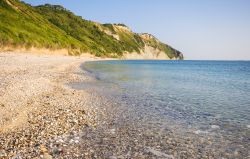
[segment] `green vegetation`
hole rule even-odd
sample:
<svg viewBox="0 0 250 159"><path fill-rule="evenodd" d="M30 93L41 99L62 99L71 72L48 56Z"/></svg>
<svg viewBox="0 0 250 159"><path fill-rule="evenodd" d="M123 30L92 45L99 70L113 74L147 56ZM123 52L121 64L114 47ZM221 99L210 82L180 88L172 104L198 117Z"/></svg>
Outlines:
<svg viewBox="0 0 250 159"><path fill-rule="evenodd" d="M81 43L69 36L64 32L53 25L39 14L35 11L33 7L17 1L9 0L10 5L3 0L0 3L0 45L4 46L5 45L9 45L15 47L20 46L24 46L28 48L32 46L40 48L44 47L46 48L55 49L66 48L70 49L71 44L78 46L81 46Z"/></svg>
<svg viewBox="0 0 250 159"><path fill-rule="evenodd" d="M109 54L114 52L118 54L122 54L122 52L126 49L123 49L121 42L106 34L98 28L94 22L89 21L81 19L81 17L75 15L69 11L65 10L67 9L62 9L62 7L55 7L52 5L47 5L49 4L41 6L37 6L36 9L43 17L56 26L62 30L68 35L72 37L81 43L83 45L79 48L81 52L89 52L94 54L97 56L109 56ZM78 48L78 46L74 46L74 48Z"/></svg>
<svg viewBox="0 0 250 159"><path fill-rule="evenodd" d="M125 24L119 23L117 24L113 24L119 26L127 27Z"/></svg>
<svg viewBox="0 0 250 159"><path fill-rule="evenodd" d="M177 51L168 46L153 39L147 40L143 39L140 35L132 32L123 24L100 24L90 21L82 19L82 17L74 15L74 14L63 7L59 5L53 5L47 4L34 7L17 0L0 0L0 46L21 47L26 47L27 49L31 47L54 49L68 49L70 55L78 55L85 52L91 53L97 56L108 57L120 57L126 52L135 52L139 53L143 51L145 44L146 44L163 51L170 57L178 57Z"/></svg>

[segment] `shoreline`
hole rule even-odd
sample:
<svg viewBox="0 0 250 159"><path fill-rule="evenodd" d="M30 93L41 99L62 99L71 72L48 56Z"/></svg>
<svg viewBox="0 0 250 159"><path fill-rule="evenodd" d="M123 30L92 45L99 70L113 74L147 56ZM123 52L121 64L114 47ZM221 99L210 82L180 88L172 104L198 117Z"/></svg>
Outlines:
<svg viewBox="0 0 250 159"><path fill-rule="evenodd" d="M81 90L75 90L70 88L65 85L66 83L83 81L89 79L80 68L80 65L87 61L106 60L89 56L81 57L77 57L57 55L39 55L20 53L6 52L0 54L0 64L1 68L0 73L0 145L0 158L23 157L46 157L50 159L53 147L49 147L49 143L54 140L59 136L81 131L84 126L96 127L95 112L89 104L94 100L98 100L97 97L93 97L85 91ZM68 156L74 156L69 151Z"/></svg>
<svg viewBox="0 0 250 159"><path fill-rule="evenodd" d="M219 158L223 157L227 158L248 156L247 145L248 131L244 131L240 134L243 139L239 140L236 135L228 138L224 131L229 130L234 127L224 127L220 124L214 123L197 127L194 125L187 125L180 121L159 115L159 110L157 104L143 103L144 99L139 97L140 93L130 95L119 90L119 86L108 84L93 77L86 69L82 69L81 65L86 61L112 60L89 57L79 57L51 55L40 55L8 53L0 53L0 158L42 158L46 159L57 158ZM183 111L188 116L193 116L187 112ZM170 113L174 109L169 109ZM235 142L240 143L235 146Z"/></svg>

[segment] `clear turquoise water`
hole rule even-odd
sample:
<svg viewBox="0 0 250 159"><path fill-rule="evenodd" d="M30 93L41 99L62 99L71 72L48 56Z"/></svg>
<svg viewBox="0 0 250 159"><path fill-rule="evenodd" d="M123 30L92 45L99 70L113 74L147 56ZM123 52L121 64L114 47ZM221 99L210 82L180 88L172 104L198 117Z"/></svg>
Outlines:
<svg viewBox="0 0 250 159"><path fill-rule="evenodd" d="M184 122L190 124L198 124L196 123L219 125L227 123L237 126L241 125L242 127L250 125L250 62L226 61L106 61L104 62L93 62L85 64L85 68L94 73L96 77L102 81L114 84L122 89L124 94L133 97L136 103L147 101L154 107L158 108L162 116L167 116Z"/></svg>
<svg viewBox="0 0 250 159"><path fill-rule="evenodd" d="M95 87L101 94L110 96L123 104L123 110L125 115L118 118L128 118L132 120L119 119L123 122L125 121L130 122L139 121L142 126L147 127L149 131L161 131L166 127L175 131L183 135L188 135L192 133L195 135L202 135L214 137L214 141L218 141L218 145L225 143L225 150L222 151L243 149L246 158L249 149L250 137L250 61L145 61L110 61L88 62L81 66L97 79L97 82L85 85L84 88L91 88ZM126 109L129 110L126 115Z"/></svg>

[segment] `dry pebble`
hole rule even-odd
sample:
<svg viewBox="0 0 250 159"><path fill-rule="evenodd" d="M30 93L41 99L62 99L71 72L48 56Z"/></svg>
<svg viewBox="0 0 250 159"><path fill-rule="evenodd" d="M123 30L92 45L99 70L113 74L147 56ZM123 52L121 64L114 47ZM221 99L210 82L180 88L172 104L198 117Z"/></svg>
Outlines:
<svg viewBox="0 0 250 159"><path fill-rule="evenodd" d="M58 136L71 133L69 132L78 132L82 129L84 125L93 125L95 121L94 113L86 103L88 95L84 92L71 89L65 86L65 83L72 81L83 80L84 76L77 75L71 70L78 71L80 62L81 63L85 60L72 57L54 56L49 57L45 56L28 55L24 54L1 53L0 63L1 69L0 73L1 85L4 86L0 88L0 117L0 158L33 158L35 157L52 158L53 153L58 154L63 154L63 148L58 148L57 145L64 143L63 139L55 140ZM75 143L79 142L76 139ZM64 147L68 146L65 143Z"/></svg>

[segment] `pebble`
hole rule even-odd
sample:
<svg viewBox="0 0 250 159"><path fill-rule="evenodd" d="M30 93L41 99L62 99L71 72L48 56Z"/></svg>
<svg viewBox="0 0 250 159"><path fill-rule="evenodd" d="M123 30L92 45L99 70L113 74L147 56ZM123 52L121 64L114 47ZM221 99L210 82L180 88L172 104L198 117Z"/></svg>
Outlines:
<svg viewBox="0 0 250 159"><path fill-rule="evenodd" d="M46 152L43 156L43 159L53 159L52 156L47 153Z"/></svg>
<svg viewBox="0 0 250 159"><path fill-rule="evenodd" d="M0 80L4 77L4 81L2 81L6 86L0 88L0 95L3 91L5 96L0 96L0 108L6 108L11 116L6 116L0 117L0 129L5 124L11 122L17 124L27 117L27 123L22 123L15 128L9 130L4 133L0 132L0 157L13 158L17 153L19 158L36 158L41 156L48 159L53 158L49 153L56 148L61 155L64 149L60 148L70 149L69 155L73 156L73 152L77 153L74 148L68 148L81 141L79 135L73 141L73 145L69 145L69 139L63 137L64 135L68 135L72 132L76 135L83 130L83 126L86 125L91 126L95 124L96 120L94 111L89 103L90 96L88 93L66 87L65 88L65 83L76 81L82 81L86 79L82 75L82 71L79 67L79 64L82 63L82 59L76 60L72 57L53 57L44 59L43 55L38 57L31 55L31 62L26 61L30 59L23 59L23 54L13 55L0 53L4 56L0 60L5 59L7 63L0 62L1 69L0 72ZM6 69L6 73L1 71ZM75 74L76 70L80 74ZM19 119L19 114L21 118ZM8 104L1 103L3 102Z"/></svg>
<svg viewBox="0 0 250 159"><path fill-rule="evenodd" d="M6 157L7 155L5 151L4 150L0 150L0 159L2 157Z"/></svg>
<svg viewBox="0 0 250 159"><path fill-rule="evenodd" d="M148 151L158 157L162 157L168 159L174 159L174 156L166 154L162 152L156 150L150 147L147 147L147 151Z"/></svg>
<svg viewBox="0 0 250 159"><path fill-rule="evenodd" d="M110 133L113 134L117 133L116 132L116 129L110 129Z"/></svg>
<svg viewBox="0 0 250 159"><path fill-rule="evenodd" d="M42 153L47 153L48 151L44 145L41 145L40 150Z"/></svg>

